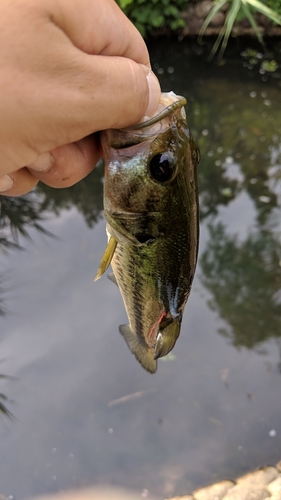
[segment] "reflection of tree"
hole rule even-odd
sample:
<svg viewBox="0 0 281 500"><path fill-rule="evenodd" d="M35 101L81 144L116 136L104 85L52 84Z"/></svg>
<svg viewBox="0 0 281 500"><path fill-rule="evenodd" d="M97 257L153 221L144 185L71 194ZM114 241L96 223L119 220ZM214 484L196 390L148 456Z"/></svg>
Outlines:
<svg viewBox="0 0 281 500"><path fill-rule="evenodd" d="M3 294L4 290L2 284L3 279L3 275L0 275L0 317L5 315L4 303Z"/></svg>
<svg viewBox="0 0 281 500"><path fill-rule="evenodd" d="M270 170L281 163L281 151L279 146L281 142L281 134L279 98L279 92L272 88L270 92L272 100L268 99L263 87L255 82L255 92L252 91L252 84L246 83L239 88L239 84L228 81L224 79L212 79L208 84L196 87L193 91L193 95L189 102L188 114L191 128L202 154L202 160L198 170L199 178L199 190L201 197L201 216L205 217L211 214L216 215L219 205L226 205L243 189L248 192L257 209L257 218L260 224L264 224L273 208L277 206L277 198L270 181ZM231 172L231 163L239 164L241 174L239 179L229 176ZM226 168L226 159L230 160L229 168ZM280 152L274 155L271 151Z"/></svg>
<svg viewBox="0 0 281 500"><path fill-rule="evenodd" d="M228 205L237 195L242 190L236 179L228 179L225 173L225 169L221 166L216 166L213 158L206 157L202 159L202 163L199 167L198 172L198 176L200 199L200 214L201 220L205 219L207 216L217 214L219 206Z"/></svg>
<svg viewBox="0 0 281 500"><path fill-rule="evenodd" d="M88 225L91 227L100 219L103 205L103 169L101 163L94 171L79 183L70 188L64 189L53 189L42 184L38 186L36 190L22 197L8 197L0 196L0 251L6 250L14 248L20 249L19 240L19 235L29 238L29 229L33 228L45 234L52 235L43 227L43 221L53 213L57 214L63 209L71 209L74 205L83 215ZM2 294L2 289L0 286L0 316L4 314Z"/></svg>
<svg viewBox="0 0 281 500"><path fill-rule="evenodd" d="M0 205L1 209L0 220L0 248L10 248L15 247L19 248L18 239L19 234L25 237L28 237L28 228L33 227L40 231L44 231L44 230L40 223L43 219L40 201L34 193L20 197L6 197L0 196Z"/></svg>
<svg viewBox="0 0 281 500"><path fill-rule="evenodd" d="M280 265L281 251L281 244L274 235L267 230L263 230L255 234L251 234L244 242L240 243L236 237L228 236L223 225L219 223L214 227L209 226L210 239L201 258L202 282L212 294L211 307L219 312L221 318L229 324L230 328L223 329L219 332L231 338L234 346L245 346L250 348L271 337L281 337L281 269Z"/></svg>
<svg viewBox="0 0 281 500"><path fill-rule="evenodd" d="M1 412L8 417L12 419L13 419L13 415L12 414L8 409L5 403L9 402L7 396L2 393L0 393L0 412ZM1 378L4 376L0 375L0 379Z"/></svg>
<svg viewBox="0 0 281 500"><path fill-rule="evenodd" d="M8 417L12 419L13 418L14 418L12 414L8 409L6 405L7 404L10 402L11 402L5 394L1 393L0 394L0 412L1 412ZM8 375L2 374L0 374L0 380L11 379L9 380L14 380L15 378ZM1 363L4 360L0 360Z"/></svg>
<svg viewBox="0 0 281 500"><path fill-rule="evenodd" d="M98 220L101 215L103 204L103 170L101 165L95 168L93 172L79 183L70 188L64 189L52 189L40 183L34 192L21 197L8 197L0 196L0 249L16 247L19 248L18 239L19 234L27 238L29 234L28 230L32 227L39 231L52 235L43 228L42 222L53 213L57 214L63 209L71 209L74 205L83 215L88 225L92 227Z"/></svg>
<svg viewBox="0 0 281 500"><path fill-rule="evenodd" d="M83 215L87 224L91 227L97 222L101 215L103 204L103 167L100 165L86 178L71 188L63 189L53 189L41 184L33 192L21 197L6 197L0 196L0 250L21 249L19 242L19 236L28 237L30 228L33 228L45 234L52 235L44 227L43 223L45 219L50 217L52 213L57 214L63 209L71 209L74 205ZM6 406L9 401L5 394L0 392L0 412L10 418L14 417ZM1 282L0 291L0 316L4 316L5 312L3 305L3 287ZM5 375L0 375L0 379L11 378ZM0 281L4 280L0 274Z"/></svg>
<svg viewBox="0 0 281 500"><path fill-rule="evenodd" d="M70 188L64 189L56 189L50 188L44 184L40 184L37 189L38 193L43 194L43 200L41 204L40 210L43 211L53 212L57 214L63 209L69 209L75 206L83 215L88 226L92 228L101 216L101 212L103 209L103 166L101 161L92 172L84 179Z"/></svg>

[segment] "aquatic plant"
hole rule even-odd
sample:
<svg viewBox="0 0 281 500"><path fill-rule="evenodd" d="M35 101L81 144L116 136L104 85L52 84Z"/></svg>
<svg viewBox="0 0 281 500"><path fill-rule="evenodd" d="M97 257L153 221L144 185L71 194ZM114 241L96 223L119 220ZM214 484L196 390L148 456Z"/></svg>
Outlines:
<svg viewBox="0 0 281 500"><path fill-rule="evenodd" d="M226 6L224 5L229 5L227 10L224 24L211 51L210 57L212 58L219 48L220 46L219 57L222 57L234 25L236 21L246 17L251 25L260 43L264 48L264 43L262 35L253 14L253 11L258 12L262 14L275 23L281 25L281 15L258 0L233 0L229 2L229 0L220 0L215 1L214 5L205 20L201 28L199 35L199 41L201 41L206 29L216 14Z"/></svg>

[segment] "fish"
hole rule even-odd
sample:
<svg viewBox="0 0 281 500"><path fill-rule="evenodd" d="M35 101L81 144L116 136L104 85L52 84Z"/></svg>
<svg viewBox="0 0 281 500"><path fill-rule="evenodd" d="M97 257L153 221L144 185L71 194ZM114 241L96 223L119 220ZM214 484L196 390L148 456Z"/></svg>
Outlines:
<svg viewBox="0 0 281 500"><path fill-rule="evenodd" d="M122 296L128 318L129 324L120 326L119 330L130 350L144 369L150 373L155 373L157 369L157 359L168 354L173 348L179 336L185 305L189 296L197 262L199 234L198 211L197 166L200 159L200 153L188 127L184 107L186 99L171 92L162 93L157 113L151 118L145 117L139 124L120 130L112 129L101 132L101 142L104 155L105 168L104 179L104 211L108 243L100 264L95 280L99 279L111 263L113 272L109 278L117 284Z"/></svg>

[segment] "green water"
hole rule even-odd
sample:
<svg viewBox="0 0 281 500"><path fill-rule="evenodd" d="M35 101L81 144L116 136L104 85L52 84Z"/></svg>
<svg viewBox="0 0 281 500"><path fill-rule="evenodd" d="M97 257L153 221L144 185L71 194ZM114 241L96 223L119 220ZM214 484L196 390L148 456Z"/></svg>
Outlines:
<svg viewBox="0 0 281 500"><path fill-rule="evenodd" d="M154 69L159 76L164 91L174 90L188 98L187 114L190 127L200 147L202 158L198 171L200 196L201 232L199 262L191 296L186 307L181 335L171 357L159 362L158 372L153 376L144 372L129 351L117 329L127 319L117 287L105 278L94 284L93 280L106 242L105 225L102 215L102 168L98 167L89 177L71 189L55 190L42 186L31 196L13 200L3 199L0 266L0 307L3 314L0 318L1 372L14 378L0 378L1 403L16 417L12 420L3 414L0 423L0 494L16 498L94 484L112 484L132 487L143 497L153 493L163 497L187 493L197 487L222 478L232 478L252 468L276 463L281 457L281 245L280 233L281 179L281 67L272 72L264 72L262 54L245 54L246 47L253 47L253 42L234 42L229 49L226 61L207 63L208 46L199 47L190 41L159 40L151 42L150 48ZM10 223L24 232L17 241L25 250L8 247L14 241L10 229ZM267 60L275 59L281 65L280 41L275 40Z"/></svg>

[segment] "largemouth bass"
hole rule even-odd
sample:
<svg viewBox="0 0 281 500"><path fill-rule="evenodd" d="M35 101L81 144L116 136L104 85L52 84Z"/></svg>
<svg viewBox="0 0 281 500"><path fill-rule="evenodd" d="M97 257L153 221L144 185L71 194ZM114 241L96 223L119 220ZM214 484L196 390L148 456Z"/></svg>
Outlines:
<svg viewBox="0 0 281 500"><path fill-rule="evenodd" d="M179 335L184 308L190 292L196 266L198 246L198 201L196 167L199 160L199 152L187 125L184 108L185 99L171 92L162 95L158 111L154 117L124 130L108 130L101 133L101 138L105 162L104 197L104 213L107 223L107 230L109 241L98 271L96 280L102 275L111 262L113 270L112 280L116 282L120 290L129 320L129 325L123 325L119 327L120 332L134 356L148 372L155 373L157 369L157 358L167 355L172 350Z"/></svg>

